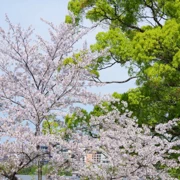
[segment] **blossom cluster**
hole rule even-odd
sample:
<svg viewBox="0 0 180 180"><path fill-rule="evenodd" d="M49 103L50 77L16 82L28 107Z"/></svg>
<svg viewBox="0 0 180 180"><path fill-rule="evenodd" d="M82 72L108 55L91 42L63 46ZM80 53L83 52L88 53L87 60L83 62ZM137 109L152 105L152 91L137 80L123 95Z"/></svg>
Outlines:
<svg viewBox="0 0 180 180"><path fill-rule="evenodd" d="M92 161L84 165L83 162L81 168L78 167L79 173L83 177L87 177L90 179L99 179L106 180L115 179L119 180L125 178L133 180L146 179L161 179L165 180L174 179L169 176L168 170L172 168L178 168L180 164L180 158L176 159L170 158L171 154L175 153L180 156L180 150L175 150L175 147L180 147L180 140L177 138L172 141L170 141L162 136L168 133L163 129L167 129L167 127L172 128L177 125L180 120L178 119L169 122L165 124L160 124L156 127L156 131L153 133L149 127L144 125L140 128L135 119L130 118L130 113L121 114L116 108L109 112L104 115L97 117L92 116L90 120L92 126L94 131L98 134L97 138L92 137L88 136L83 136L81 140L82 146L87 150L97 152L103 155L108 159L108 163L99 162L99 163ZM126 108L127 104L126 103L122 102ZM160 134L155 136L156 133ZM171 123L175 121L177 123Z"/></svg>

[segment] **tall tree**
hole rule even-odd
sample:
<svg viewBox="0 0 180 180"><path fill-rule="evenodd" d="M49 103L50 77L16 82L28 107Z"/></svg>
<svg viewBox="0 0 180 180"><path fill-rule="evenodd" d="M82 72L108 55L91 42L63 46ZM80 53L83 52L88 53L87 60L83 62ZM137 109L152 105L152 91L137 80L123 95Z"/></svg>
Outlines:
<svg viewBox="0 0 180 180"><path fill-rule="evenodd" d="M0 99L3 104L1 114L3 116L0 121L1 128L0 137L2 142L0 146L2 158L0 169L1 175L13 180L16 179L15 175L23 168L29 165L38 159L43 158L43 154L38 147L45 145L49 147L53 154L53 148L56 143L53 137L46 135L42 136L42 123L52 115L60 119L63 117L65 112L75 104L82 103L87 104L97 102L98 96L86 90L86 88L92 86L94 83L85 83L91 75L87 67L89 63L104 53L92 53L84 46L81 52L73 55L73 47L76 42L92 28L82 28L78 27L74 24L68 24L64 23L58 26L56 26L51 23L44 21L50 27L49 32L51 40L48 42L38 35L36 41L33 37L33 30L30 26L27 30L23 30L20 25L13 25L6 16L9 27L7 32L0 27L0 36L1 40L0 51ZM65 162L59 157L59 166ZM67 57L70 53L72 57L70 62ZM27 122L29 128L25 127ZM57 137L56 141L59 141Z"/></svg>
<svg viewBox="0 0 180 180"><path fill-rule="evenodd" d="M130 78L120 81L103 82L106 83L124 83L132 79L136 78L136 82L138 86L137 90L131 90L123 95L121 97L133 106L129 106L134 112L138 118L140 123L155 124L159 122L163 122L180 116L178 109L180 97L179 95L180 73L179 69L180 65L179 61L180 57L180 2L177 0L126 0L94 0L90 1L82 0L70 0L68 8L78 17L77 22L81 23L85 18L89 19L93 22L99 22L107 28L108 32L99 32L96 37L97 43L91 46L92 51L99 51L108 47L110 54L107 56L99 59L94 67L96 71L102 70L110 67L116 64L127 67ZM99 76L92 79L97 82L102 83ZM134 105L132 102L132 97L137 101Z"/></svg>

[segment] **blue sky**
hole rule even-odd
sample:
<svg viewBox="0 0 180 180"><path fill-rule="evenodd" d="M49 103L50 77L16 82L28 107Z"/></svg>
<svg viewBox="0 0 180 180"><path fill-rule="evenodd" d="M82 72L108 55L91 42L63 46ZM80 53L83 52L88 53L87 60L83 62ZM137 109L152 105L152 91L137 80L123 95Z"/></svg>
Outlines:
<svg viewBox="0 0 180 180"><path fill-rule="evenodd" d="M48 39L48 33L47 26L42 22L41 22L40 18L42 18L49 21L54 23L55 24L59 24L64 21L66 13L67 14L68 13L67 8L68 0L3 0L1 1L0 12L0 25L3 29L7 29L7 25L5 21L5 14L7 14L12 23L15 24L20 23L22 27L26 28L30 25L32 25L35 29L35 33L40 35ZM110 81L111 80L123 80L127 78L128 78L127 71L125 68L121 68L120 66L115 66L115 67L104 70L101 74L101 79ZM104 93L112 93L116 91L121 93L126 91L130 88L136 87L135 86L135 80L134 82L133 80L129 82L124 84L114 84L99 88L93 88L93 90L92 91ZM79 46L82 41L86 40L89 44L91 44L95 42L95 35L98 31L102 30L100 28L95 30L89 34L80 41Z"/></svg>

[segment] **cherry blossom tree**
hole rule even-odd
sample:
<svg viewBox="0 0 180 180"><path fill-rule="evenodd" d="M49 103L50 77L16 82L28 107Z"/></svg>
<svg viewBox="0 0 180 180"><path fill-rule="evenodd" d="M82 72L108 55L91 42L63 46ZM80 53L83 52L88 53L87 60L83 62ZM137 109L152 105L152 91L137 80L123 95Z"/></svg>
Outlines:
<svg viewBox="0 0 180 180"><path fill-rule="evenodd" d="M106 108L102 104L98 105L103 109L105 115L97 116L92 116L90 119L91 132L92 130L97 137L84 135L78 138L81 143L80 148L84 149L82 156L86 157L88 154L92 155L98 153L105 157L106 163L104 163L100 160L97 162L90 158L84 163L83 161L77 162L75 170L76 169L81 177L85 179L118 180L128 179L132 180L149 179L159 179L166 180L175 179L168 174L168 170L172 168L178 168L180 164L180 151L178 147L180 146L180 138L173 138L169 132L172 128L177 126L180 122L179 118L164 124L160 124L156 126L156 134L151 132L150 128L146 126L139 127L135 119L130 118L132 113L128 112L124 114L120 114L119 110L115 106L111 105L112 111L108 112ZM170 156L175 153L179 159L174 159ZM115 103L119 102L115 99L107 102L110 103ZM78 114L79 118L83 116L82 112ZM127 104L123 102L125 108L127 108Z"/></svg>
<svg viewBox="0 0 180 180"><path fill-rule="evenodd" d="M86 88L92 84L85 83L90 74L87 69L88 64L97 58L100 54L91 53L84 46L84 48L77 58L73 53L73 45L85 34L93 28L82 29L72 24L62 24L57 27L50 23L45 21L50 27L49 31L51 39L49 42L38 36L36 41L32 41L33 30L30 26L27 30L23 30L20 26L21 25L13 26L7 17L6 19L9 25L9 31L6 33L2 28L0 31L1 38L0 53L0 66L1 74L0 78L1 88L0 94L1 102L3 103L4 111L12 118L19 122L26 120L32 123L36 126L36 134L40 134L40 126L43 120L52 112L60 116L68 107L75 103L91 103L96 100L97 96L87 91ZM65 63L65 59L68 55L72 55L73 63Z"/></svg>
<svg viewBox="0 0 180 180"><path fill-rule="evenodd" d="M62 119L63 115L76 103L91 104L95 103L99 97L86 89L94 84L87 81L92 75L89 71L89 65L104 53L93 53L87 49L86 43L83 47L81 51L75 51L74 47L75 43L96 26L89 28L78 27L75 23L69 24L63 23L57 27L48 21L43 20L49 27L50 42L39 36L34 36L32 26L25 30L19 25L13 25L7 17L5 17L10 29L7 32L0 27L0 99L2 104L1 111L2 116L1 121L1 132L0 136L1 140L0 149L3 161L0 169L1 175L12 180L16 179L16 174L22 169L35 161L35 160L45 156L37 149L41 145L51 146L51 153L53 153L53 148L58 142L62 144L61 139L55 138L51 135L43 135L41 131L42 123L52 114L59 119ZM63 158L58 158L59 162L63 164Z"/></svg>

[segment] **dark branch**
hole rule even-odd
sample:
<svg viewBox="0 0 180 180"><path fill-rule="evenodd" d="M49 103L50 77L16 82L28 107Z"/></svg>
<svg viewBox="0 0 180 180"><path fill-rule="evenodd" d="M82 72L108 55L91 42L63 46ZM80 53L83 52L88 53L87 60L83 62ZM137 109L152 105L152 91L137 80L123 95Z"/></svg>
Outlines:
<svg viewBox="0 0 180 180"><path fill-rule="evenodd" d="M100 68L97 69L100 70L106 69L110 67L111 67L117 63L118 62L114 62L104 67Z"/></svg>
<svg viewBox="0 0 180 180"><path fill-rule="evenodd" d="M155 9L154 6L153 1L151 1L151 5L150 5L145 1L147 0L143 0L146 7L147 6L151 11L153 16L153 20L157 23L158 27L159 25L162 29L162 24L158 21L157 16L157 12L155 11L159 11Z"/></svg>
<svg viewBox="0 0 180 180"><path fill-rule="evenodd" d="M93 78L93 82L94 80L97 84L98 83L110 84L117 83L115 84L125 83L133 79L137 78L138 77L135 76L131 77L125 80L121 81L106 81L102 82L99 78Z"/></svg>

